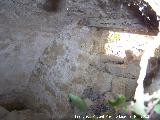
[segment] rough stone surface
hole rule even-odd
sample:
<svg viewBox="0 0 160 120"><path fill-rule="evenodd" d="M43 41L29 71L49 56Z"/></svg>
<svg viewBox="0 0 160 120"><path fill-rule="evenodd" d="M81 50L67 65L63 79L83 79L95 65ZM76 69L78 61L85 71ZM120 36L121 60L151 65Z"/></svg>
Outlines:
<svg viewBox="0 0 160 120"><path fill-rule="evenodd" d="M25 4L24 1L14 1L8 0L6 1L0 1L1 8L0 9L1 14L0 15L1 18L0 25L1 32L0 33L1 47L0 60L2 64L0 66L0 72L1 80L0 82L2 86L5 86L5 88L1 87L0 92L4 94L13 91L21 91L26 88L27 82L36 62L46 46L49 45L52 38L51 36L55 34L50 32L49 32L47 27L43 27L43 26L46 22L48 18L44 17L47 13L37 8L35 3L33 1L29 1ZM41 13L43 14L38 14L37 12ZM11 8L7 10L6 11L7 8ZM33 14L37 13L37 15ZM36 20L38 19L39 21Z"/></svg>
<svg viewBox="0 0 160 120"><path fill-rule="evenodd" d="M5 109L6 108L0 107L0 108L0 118L3 118L10 112Z"/></svg>
<svg viewBox="0 0 160 120"><path fill-rule="evenodd" d="M60 8L55 12L47 12L42 6L45 2L45 0L39 0L35 1L31 0L26 1L24 0L8 0L4 1L0 1L0 78L0 105L5 106L6 109L9 108L13 110L6 115L6 120L12 120L21 118L21 120L25 119L25 118L33 120L48 119L51 115L52 119L61 118L73 118L76 110L72 108L68 100L68 93L71 92L85 99L88 99L88 103L93 106L90 112L95 114L96 107L100 105L102 107L97 111L101 112L104 107L104 112L109 108L104 105L104 101L111 98L118 93L128 96L130 98L134 93L136 82L139 72L139 67L137 66L137 62L124 62L124 59L111 58L106 55L105 43L107 42L106 38L109 32L106 30L88 27L83 25L80 20L87 16L98 16L104 12L101 7L96 4L91 0L86 1L82 0L74 1L76 0L70 0L61 3ZM16 111L18 105L26 106L25 110Z"/></svg>
<svg viewBox="0 0 160 120"><path fill-rule="evenodd" d="M113 80L112 83L112 92L115 94L120 94L125 95L125 91L127 80L128 79L120 77L116 77L111 80ZM117 86L118 86L118 87L117 88Z"/></svg>
<svg viewBox="0 0 160 120"><path fill-rule="evenodd" d="M74 24L65 28L66 30L61 35L56 38L55 37L55 42L54 42L47 48L48 52L44 51L44 53L39 62L37 63L36 68L31 77L29 86L33 92L37 97L43 101L45 101L44 98L48 101L45 102L50 102L50 106L53 105L52 109L57 104L64 107L62 107L64 111L69 112L67 111L69 107L67 97L66 95L70 92L74 92L74 94L81 95L86 87L89 86L95 86L97 90L98 89L103 92L111 91L111 79L109 74L105 73L105 72L102 68L104 67L99 66L100 64L99 58L96 53L92 51L94 47L95 47L93 43L93 39L97 39L97 36L92 34L92 32L89 28L85 27L80 28L75 28L75 24ZM57 48L53 46L59 46L59 44L63 44L63 47L61 47L55 51L51 51L51 48ZM60 116L60 112L62 111L61 107L58 107L56 112L58 112L56 114ZM51 55L53 55L51 63L46 61L49 56L49 59ZM38 85L42 88L40 93L38 89L36 91L37 84ZM57 53L61 53L62 50L64 50L63 54L59 54ZM90 63L94 61L96 63ZM48 92L52 94L48 95ZM43 96L47 96L47 100L45 97ZM42 96L43 92L45 94ZM69 30L70 27L70 32ZM49 103L44 103L47 104Z"/></svg>
<svg viewBox="0 0 160 120"><path fill-rule="evenodd" d="M157 16L156 15L151 9L148 5L147 9L145 5L142 10L142 0L137 2L139 3L139 6L136 6L136 2L134 2L138 0L130 1L116 0L117 1L103 0L93 0L92 2L84 0L80 0L76 2L74 0L70 0L70 4L71 3L68 7L69 13L69 15L75 14L73 15L79 15L79 14L84 17L84 20L81 21L81 23L85 24L85 25L94 27L111 29L117 31L117 30L124 31L122 30L136 33L147 34L151 32L153 34L157 34L158 30L158 22L156 19ZM150 25L148 24L147 23L148 17L149 19L151 24ZM90 10L88 10L88 6L90 6ZM151 15L147 11L152 12ZM155 6L157 6L157 4L154 3ZM147 19L142 19L143 17ZM147 25L144 25L145 22ZM155 24L157 25L153 25L153 23ZM152 29L154 26L154 30Z"/></svg>
<svg viewBox="0 0 160 120"><path fill-rule="evenodd" d="M6 112L8 113L4 115L6 116L1 117L1 120L49 120L50 118L44 113L38 113L34 111L28 110L24 110L22 111L18 111Z"/></svg>
<svg viewBox="0 0 160 120"><path fill-rule="evenodd" d="M128 78L137 79L139 74L140 68L138 65L136 67L136 63L131 64L127 65L121 65L111 64L107 63L106 66L106 71L111 74L114 75L119 76L117 77L121 77Z"/></svg>

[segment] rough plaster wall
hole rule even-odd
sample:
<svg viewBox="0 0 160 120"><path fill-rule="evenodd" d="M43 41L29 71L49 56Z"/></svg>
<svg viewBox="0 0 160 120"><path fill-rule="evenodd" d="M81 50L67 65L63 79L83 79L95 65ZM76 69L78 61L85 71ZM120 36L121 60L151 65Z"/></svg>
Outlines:
<svg viewBox="0 0 160 120"><path fill-rule="evenodd" d="M1 90L0 92L2 100L1 102L7 100L18 100L19 98L24 99L26 103L30 103L30 107L42 107L47 109L55 117L64 117L68 112L68 103L66 97L69 88L79 95L81 94L85 86L90 85L93 80L93 84L98 84L96 82L100 76L102 81L98 83L100 89L102 84L104 87L102 90L105 91L105 87L108 92L111 88L105 86L106 79L108 76L108 74L103 72L104 67L101 68L101 64L98 68L94 67L95 62L99 62L99 53L104 52L103 47L105 42L99 43L96 39L101 35L95 36L96 29L91 31L89 28L85 27L79 28L76 23L72 24L67 27L59 34L59 33L63 27L73 21L70 15L68 19L63 13L60 12L56 14L54 13L49 13L37 7L37 3L34 1L1 1L0 5L1 5L0 11L1 13L1 41L2 45L1 52L1 63L0 67L1 79ZM91 72L89 67L93 66ZM85 81L88 83L84 86L83 86ZM91 66L88 66L90 62ZM38 103L39 100L42 103ZM34 76L38 75L37 78ZM61 112L64 111L64 114Z"/></svg>
<svg viewBox="0 0 160 120"><path fill-rule="evenodd" d="M39 3L43 3L43 1L33 1L31 0L27 1L15 0L17 1L12 0L8 0L6 1L0 1L0 57L0 86L1 84L0 90L0 94L4 94L5 95L10 93L10 92L14 93L21 92L25 89L29 79L31 73L34 68L36 62L43 52L44 49L49 45L53 38L56 32L63 28L63 25L60 25L62 20L65 25L65 20L62 19L64 15L59 13L59 17L55 14L51 13L48 13L41 9L37 7Z"/></svg>
<svg viewBox="0 0 160 120"><path fill-rule="evenodd" d="M135 86L135 79L122 78L122 75L127 72L132 73L132 71L128 71L128 69L123 69L125 66L112 66L112 64L106 64L106 59L104 46L106 42L106 38L108 31L81 26L78 21L81 17L90 16L99 16L98 10L103 16L103 11L91 1L80 0L77 2L70 0L66 2L66 6L70 9L67 11L63 4L62 7L57 13L50 13L43 10L40 5L44 3L44 0L39 0L35 1L29 0L28 1L22 0L9 0L5 1L0 1L0 75L0 92L1 102L12 99L13 100L19 100L19 98L31 108L45 108L52 116L56 118L73 117L73 111L70 107L68 102L67 95L70 91L78 95L86 96L84 91L88 91L90 86L94 88L96 95L90 95L89 100L97 99L97 96L104 94L105 99L109 99L112 94L111 92L124 94L131 97L134 92ZM83 11L79 11L75 6L82 7ZM122 72L116 71L117 67L122 70ZM108 69L109 69L112 74L108 73ZM133 88L127 87L132 85Z"/></svg>
<svg viewBox="0 0 160 120"><path fill-rule="evenodd" d="M76 24L73 24L66 27L61 34L56 37L51 45L45 49L43 54L39 61L36 65L36 68L33 73L30 80L31 85L29 85L37 97L37 99L41 100L43 104L50 104L50 108L57 108L55 115L64 117L61 113L62 111L69 112L69 108L67 96L68 92L73 92L78 95L81 95L87 86L96 86L103 91L111 91L111 79L108 74L104 72L105 66L97 66L96 64L100 65L100 58L99 51L94 50L95 46L93 41L97 39L96 33L94 34L88 27L76 28ZM42 92L37 89L37 86L41 87ZM104 44L102 44L101 49L104 48Z"/></svg>
<svg viewBox="0 0 160 120"><path fill-rule="evenodd" d="M37 70L37 65L35 69L35 64L38 64L39 58L43 57L43 55L48 57L49 53L45 52L48 45L53 44L53 52L51 49L51 55L54 51L57 57L52 59L52 55L47 58L49 61L46 60L45 62L55 62L59 60L57 67L62 70L62 74L67 76L63 76L64 84L70 78L69 71L65 71L62 66L63 58L59 58L59 54L64 54L63 47L68 47L63 45L64 44L59 45L60 40L61 39L56 40L58 35L54 35L60 32L62 28L72 22L72 17L67 18L64 13L60 11L57 13L49 13L39 8L39 4L43 3L45 1L18 1L9 0L5 1L0 1L0 38L1 42L0 59L0 74L1 78L0 82L0 86L1 103L11 101L21 100L27 103L30 103L30 107L40 107L38 101L35 101L34 96L42 97L42 101L48 105L52 105L55 101L57 102L64 99L56 99L53 96L52 99L46 95L44 90L44 85L40 83L33 84L28 81L29 79L34 80L32 79L33 73L31 72ZM57 79L58 81L58 75L60 75L56 69L52 71L54 72L52 76L48 81L44 81L46 85L46 89L55 88L51 93L52 94L56 93L55 97L60 92L58 87L54 86L53 80ZM58 109L59 107L53 106L52 110L48 110L51 112L57 108ZM50 109L50 106L45 107L45 105L40 105L46 109ZM58 41L59 40L58 45L54 47L54 42ZM59 116L60 112L62 111L57 111L59 114L55 113L53 115ZM52 79L55 73L56 78ZM80 36L75 35L75 39ZM40 74L39 77L43 76L43 74ZM62 37L69 37L67 35ZM71 44L69 42L65 44ZM74 44L72 47L75 48ZM69 32L74 32L73 30ZM67 29L64 30L68 31ZM70 27L67 28L70 29ZM73 68L74 71L74 65ZM47 76L50 77L50 75Z"/></svg>
<svg viewBox="0 0 160 120"><path fill-rule="evenodd" d="M30 78L28 89L35 97L34 99L30 99L31 103L34 101L40 101L40 104L33 104L37 107L41 106L46 108L50 112L53 117L74 117L74 110L70 108L67 95L71 92L75 94L83 97L90 100L93 105L95 100L99 99L98 96L102 97L103 96L106 100L113 97L113 95L120 94L126 95L128 100L133 97L136 86L136 79L138 78L139 70L138 62L137 61L130 64L121 65L117 64L113 64L107 61L109 56L105 56L105 48L106 38L104 34L108 31L102 31L94 28L90 28L83 26L77 26L77 23L73 23L73 24L66 26L61 33L54 37L53 41L44 51L42 55L36 65L35 69L34 69ZM88 92L89 87L94 89L95 93L89 93L85 97L86 92ZM91 95L93 97L87 97Z"/></svg>

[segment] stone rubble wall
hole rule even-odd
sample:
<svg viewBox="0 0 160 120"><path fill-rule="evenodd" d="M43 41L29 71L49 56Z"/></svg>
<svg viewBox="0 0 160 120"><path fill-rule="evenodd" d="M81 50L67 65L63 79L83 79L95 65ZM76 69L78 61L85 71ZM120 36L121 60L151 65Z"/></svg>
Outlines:
<svg viewBox="0 0 160 120"><path fill-rule="evenodd" d="M132 54L128 54L129 56L125 58L120 58L108 56L106 54L105 45L107 41L106 39L110 31L107 30L84 26L83 22L83 18L87 16L92 17L108 16L112 19L123 17L132 20L133 15L126 11L126 14L116 14L119 10L111 14L106 12L107 10L111 11L115 7L106 6L106 8L101 4L91 0L81 0L77 1L73 0L68 0L57 13L50 13L44 10L41 6L44 2L43 0L37 0L38 4L31 0L26 1L20 0L18 1L10 0L5 1L0 1L0 27L0 78L1 76L0 85L0 105L4 105L5 102L13 103L18 100L28 107L27 108L35 111L37 110L45 110L46 114L50 114L52 118L58 118L73 117L73 113L75 113L75 109L72 109L68 100L68 93L72 92L77 95L82 97L87 101L88 105L92 105L91 113L95 111L99 100L102 105L105 100L112 98L117 94L124 94L129 100L133 97L139 72L139 57L135 58ZM20 112L9 112L13 115Z"/></svg>

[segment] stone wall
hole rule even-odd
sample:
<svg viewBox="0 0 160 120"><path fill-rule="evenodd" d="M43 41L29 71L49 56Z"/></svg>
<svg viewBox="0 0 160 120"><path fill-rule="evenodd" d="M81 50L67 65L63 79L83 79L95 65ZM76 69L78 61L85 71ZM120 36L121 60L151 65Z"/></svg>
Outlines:
<svg viewBox="0 0 160 120"><path fill-rule="evenodd" d="M0 1L0 79L0 104L7 109L18 109L16 104L25 106L25 109L29 109L51 115L52 118L61 118L74 117L73 113L79 113L69 105L68 96L70 92L82 97L90 108L89 112L95 114L96 108L98 105L102 105L107 111L107 108L104 104L105 101L112 98L118 94L122 94L126 96L128 101L133 97L137 79L139 74L139 63L140 57L136 57L129 51L123 52L127 56L124 58L118 58L114 56L107 55L105 45L108 41L107 38L109 34L109 30L85 26L83 21L85 17L99 17L108 15L111 13L105 13L107 9L111 11L114 7L106 9L103 5L92 0L88 1L82 0L77 1L69 0L60 5L60 9L55 12L48 12L41 6L46 2L43 0L34 1L30 0L28 1L18 0L8 0L4 1ZM128 10L124 16L123 11L127 8L123 8L120 15L116 10L108 17L111 19L119 18L125 16L129 21L132 20L132 15ZM13 108L6 107L8 103ZM137 38L138 35L132 38L133 40ZM136 22L140 23L136 18ZM140 25L141 28L146 28ZM143 37L138 38L143 40ZM154 38L150 37L151 41ZM100 109L97 111L101 111L101 107Z"/></svg>

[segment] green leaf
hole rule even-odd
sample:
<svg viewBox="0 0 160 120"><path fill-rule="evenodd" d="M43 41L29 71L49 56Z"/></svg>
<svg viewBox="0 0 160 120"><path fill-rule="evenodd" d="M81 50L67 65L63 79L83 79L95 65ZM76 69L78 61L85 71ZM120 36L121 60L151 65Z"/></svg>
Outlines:
<svg viewBox="0 0 160 120"><path fill-rule="evenodd" d="M160 104L157 104L154 109L154 111L158 114L160 114Z"/></svg>
<svg viewBox="0 0 160 120"><path fill-rule="evenodd" d="M124 104L125 100L125 96L120 95L119 94L115 100L108 100L108 103L113 107L118 107Z"/></svg>
<svg viewBox="0 0 160 120"><path fill-rule="evenodd" d="M87 106L84 100L83 100L78 96L74 95L70 93L68 96L72 104L78 108L81 112L85 112L87 110Z"/></svg>
<svg viewBox="0 0 160 120"><path fill-rule="evenodd" d="M123 109L127 114L129 111L128 106L125 104L123 108Z"/></svg>

